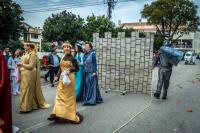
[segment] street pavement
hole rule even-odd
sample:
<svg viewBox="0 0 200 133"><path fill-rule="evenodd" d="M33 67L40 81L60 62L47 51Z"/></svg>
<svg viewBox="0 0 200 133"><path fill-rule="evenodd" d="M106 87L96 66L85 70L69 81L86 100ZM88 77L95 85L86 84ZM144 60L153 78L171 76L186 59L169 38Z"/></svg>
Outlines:
<svg viewBox="0 0 200 133"><path fill-rule="evenodd" d="M129 93L124 96L117 92L113 92L105 93L105 90L101 90L101 93L104 100L104 103L93 106L83 106L79 102L77 106L78 111L84 116L84 121L80 125L64 124L59 124L52 122L47 121L47 119L51 113L53 106L48 109L42 109L33 111L27 114L19 114L18 109L18 96L13 96L13 124L21 129L19 132L44 133L111 133L115 131L125 123L131 118L135 117L131 122L118 131L118 133L187 133L200 133L200 120L199 122L200 114L200 107L199 109L200 101L199 97L200 91L200 61L195 65L185 65L182 61L178 66L173 68L170 86L167 100L158 100L154 98L152 102L150 95ZM42 89L47 102L53 105L54 103L56 91L56 87L44 86L43 85ZM158 67L153 70L152 88L155 92L157 81L157 75ZM142 110L150 104L151 103L149 108L148 108L138 115L137 114ZM194 112L187 112L188 109L192 110ZM44 82L41 84L46 85Z"/></svg>

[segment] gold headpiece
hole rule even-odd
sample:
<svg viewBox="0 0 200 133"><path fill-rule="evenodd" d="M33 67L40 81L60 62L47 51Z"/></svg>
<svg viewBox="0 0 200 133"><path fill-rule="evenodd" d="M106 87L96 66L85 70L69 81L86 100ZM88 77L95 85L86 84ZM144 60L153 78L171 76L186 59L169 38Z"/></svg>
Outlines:
<svg viewBox="0 0 200 133"><path fill-rule="evenodd" d="M37 52L37 45L35 43L27 42L23 44L26 45L33 46L33 49L32 50L36 52Z"/></svg>
<svg viewBox="0 0 200 133"><path fill-rule="evenodd" d="M62 47L66 46L70 46L68 47L72 48L72 44L71 46L70 42L66 41L68 42L64 42L62 45Z"/></svg>
<svg viewBox="0 0 200 133"><path fill-rule="evenodd" d="M30 42L26 43L28 42L24 43L24 45L30 45L35 46L37 44L33 43L28 43Z"/></svg>

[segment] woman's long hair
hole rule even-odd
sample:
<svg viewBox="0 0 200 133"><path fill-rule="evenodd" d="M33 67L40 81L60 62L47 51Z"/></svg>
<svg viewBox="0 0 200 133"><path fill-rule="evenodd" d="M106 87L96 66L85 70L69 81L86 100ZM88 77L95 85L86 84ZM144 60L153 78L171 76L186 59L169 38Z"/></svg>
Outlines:
<svg viewBox="0 0 200 133"><path fill-rule="evenodd" d="M37 52L37 45L35 43L31 43L27 42L29 43L24 43L24 45L30 46L32 52L38 53Z"/></svg>
<svg viewBox="0 0 200 133"><path fill-rule="evenodd" d="M15 52L18 50L13 50L11 53L12 58L14 59L15 57Z"/></svg>
<svg viewBox="0 0 200 133"><path fill-rule="evenodd" d="M15 57L15 52L18 51L19 51L20 54L20 50L18 49L17 49L13 51L12 54L13 60Z"/></svg>

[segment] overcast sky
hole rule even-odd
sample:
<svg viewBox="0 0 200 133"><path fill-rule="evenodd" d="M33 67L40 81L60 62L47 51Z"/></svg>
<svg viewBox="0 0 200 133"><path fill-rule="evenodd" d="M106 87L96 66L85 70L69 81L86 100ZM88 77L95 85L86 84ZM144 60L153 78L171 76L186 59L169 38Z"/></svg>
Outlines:
<svg viewBox="0 0 200 133"><path fill-rule="evenodd" d="M95 15L107 15L107 5L102 3L105 0L15 0L17 3L21 5L23 10L25 11L24 14L25 22L26 22L34 27L42 27L45 20L47 18L53 13L58 13L64 10L66 10L78 15L80 15L80 17L85 18L89 15L92 15L92 13ZM143 8L144 4L150 3L154 0L117 0L120 1L128 1L126 2L118 2L115 7L112 14L112 21L117 24L118 24L118 20L121 20L121 23L134 22L138 22L141 17L140 13ZM193 0L196 4L200 7L200 0ZM42 12L41 11L51 9L49 8L55 8L50 11ZM35 10L38 10L41 12L27 13ZM62 10L55 10L59 8ZM200 10L198 11L199 13L197 14L200 14ZM74 8L69 8L73 6ZM98 4L99 5L94 5L94 4ZM144 21L146 20L141 20Z"/></svg>

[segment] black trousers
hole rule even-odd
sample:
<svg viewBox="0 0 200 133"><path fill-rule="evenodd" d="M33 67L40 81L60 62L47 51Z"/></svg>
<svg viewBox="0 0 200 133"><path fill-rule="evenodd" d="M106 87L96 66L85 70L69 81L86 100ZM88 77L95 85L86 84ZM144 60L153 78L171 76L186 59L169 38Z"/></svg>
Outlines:
<svg viewBox="0 0 200 133"><path fill-rule="evenodd" d="M45 77L48 77L50 74L50 83L53 83L55 75L57 75L59 69L59 65L58 67L50 67L49 70L45 75Z"/></svg>
<svg viewBox="0 0 200 133"><path fill-rule="evenodd" d="M156 93L160 94L162 90L163 87L163 96L166 97L167 95L167 91L168 91L170 76L171 78L172 69L164 68L160 67L162 68L159 68L158 75L159 79L157 85L157 89Z"/></svg>

